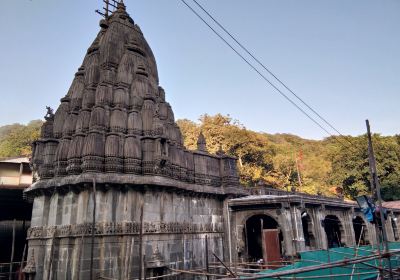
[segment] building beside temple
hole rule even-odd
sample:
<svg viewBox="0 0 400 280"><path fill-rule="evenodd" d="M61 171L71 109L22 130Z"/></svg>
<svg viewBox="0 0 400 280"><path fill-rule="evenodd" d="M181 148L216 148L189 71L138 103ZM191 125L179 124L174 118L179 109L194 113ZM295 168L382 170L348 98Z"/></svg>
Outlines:
<svg viewBox="0 0 400 280"><path fill-rule="evenodd" d="M9 264L12 254L15 262L20 262L22 257L26 240L26 231L30 224L32 209L32 203L24 199L22 192L32 184L32 174L29 165L29 159L25 157L0 158L0 249L0 277L5 271L9 271ZM13 227L15 232L14 245L14 255L12 253L13 241Z"/></svg>
<svg viewBox="0 0 400 280"><path fill-rule="evenodd" d="M166 100L165 93L159 82L155 58L139 27L126 12L125 5L121 2L114 13L105 20L101 20L99 33L89 48L68 92L55 112L48 108L40 138L33 145L32 167L35 181L24 193L33 200L31 225L27 235L29 246L24 272L33 279L88 279L91 273L110 279L135 279L168 273L167 268L190 270L205 267L205 241L207 236L209 253L214 253L226 262L253 261L273 255L278 258L294 256L301 251L340 246L353 246L358 242L374 244L376 240L374 228L366 222L356 204L339 199L262 189L258 194L251 194L240 185L235 158L225 155L221 150L216 156L207 152L204 136L200 133L196 152L184 148L180 130L175 122L172 108ZM397 221L400 211L392 208L388 219L389 239L398 240ZM178 278L193 278L181 273Z"/></svg>
<svg viewBox="0 0 400 280"><path fill-rule="evenodd" d="M276 189L261 188L252 190L252 194L238 198L230 199L228 203L229 209L228 213L230 222L231 257L232 261L254 261L267 258L270 247L278 253L279 257L288 258L296 255L300 252L346 246L350 247L360 245L377 245L377 239L375 225L367 221L357 203L343 200L343 198L335 198L276 190ZM400 208L389 205L387 206L388 216L385 224L389 241L399 241L399 235L398 231L400 214ZM274 242L267 243L262 238L266 231L276 231Z"/></svg>

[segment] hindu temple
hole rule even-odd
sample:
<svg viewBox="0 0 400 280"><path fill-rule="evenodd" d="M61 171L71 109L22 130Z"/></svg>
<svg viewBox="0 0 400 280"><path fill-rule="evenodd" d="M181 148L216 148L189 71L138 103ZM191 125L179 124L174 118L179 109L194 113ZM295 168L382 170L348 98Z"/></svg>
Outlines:
<svg viewBox="0 0 400 280"><path fill-rule="evenodd" d="M32 166L36 182L25 192L34 199L31 226L28 232L29 247L28 262L25 272L34 275L35 279L89 279L90 267L97 274L116 279L129 279L142 273L157 274L165 264L179 268L196 267L204 262L204 241L207 234L210 249L222 258L224 253L224 226L223 212L227 210L226 197L241 194L235 159L224 154L212 155L207 152L204 137L200 134L197 151L189 151L183 147L182 135L174 119L174 113L159 82L155 58L139 27L128 14L124 3L119 3L114 13L100 22L100 30L87 52L80 67L74 77L70 88L55 112L48 108L40 138L33 145Z"/></svg>
<svg viewBox="0 0 400 280"><path fill-rule="evenodd" d="M33 155L30 163L34 178L33 184L25 191L26 198L33 201L32 219L27 234L28 246L27 261L23 271L31 279L140 279L163 275L173 275L174 279L206 279L187 272L204 270L211 255L232 267L239 263L263 261L281 261L305 251L377 243L375 227L366 220L357 204L339 197L333 198L272 189L265 187L248 189L240 185L236 160L221 150L215 154L208 153L205 138L201 132L197 142L197 151L184 148L181 132L175 121L173 111L159 82L155 58L139 27L129 15L123 2L119 0L114 12L100 21L100 29L73 78L70 88L55 111L48 107L40 137L33 145ZM388 208L387 226L390 241L399 241L400 208Z"/></svg>

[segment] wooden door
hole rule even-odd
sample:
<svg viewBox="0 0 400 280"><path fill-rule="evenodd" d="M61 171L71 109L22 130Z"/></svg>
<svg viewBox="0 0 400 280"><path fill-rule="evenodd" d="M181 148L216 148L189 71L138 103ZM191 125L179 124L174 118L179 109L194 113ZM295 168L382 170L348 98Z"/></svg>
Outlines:
<svg viewBox="0 0 400 280"><path fill-rule="evenodd" d="M264 229L262 232L262 242L263 256L264 262L267 266L269 268L277 268L280 263L282 256L281 257L280 246L279 233L278 229Z"/></svg>

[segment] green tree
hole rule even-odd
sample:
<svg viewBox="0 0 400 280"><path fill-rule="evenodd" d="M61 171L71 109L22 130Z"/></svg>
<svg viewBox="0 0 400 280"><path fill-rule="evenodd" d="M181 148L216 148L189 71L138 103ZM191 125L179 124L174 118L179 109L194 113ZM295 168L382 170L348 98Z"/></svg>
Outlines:
<svg viewBox="0 0 400 280"><path fill-rule="evenodd" d="M353 198L359 195L370 193L370 178L368 156L368 147L365 135L354 137L347 136L338 138L330 137L320 141L304 139L295 135L258 133L247 129L238 121L228 116L218 114L213 116L205 115L201 116L198 123L187 120L177 120L183 134L185 146L191 149L196 149L198 136L201 130L206 138L208 151L215 154L221 147L229 155L237 157L241 183L245 186L251 187L262 181L273 188L288 189L294 187L298 190L314 194L318 193L330 196L335 196L343 194L348 198ZM384 137L376 134L373 138L377 163L378 173L382 188L382 192L384 199L388 200L400 198L400 135ZM351 148L346 144L348 141L352 142Z"/></svg>
<svg viewBox="0 0 400 280"><path fill-rule="evenodd" d="M197 148L197 139L200 132L199 126L194 122L186 119L176 120L178 126L179 126L183 137L184 145L187 149L192 150L198 149Z"/></svg>
<svg viewBox="0 0 400 280"><path fill-rule="evenodd" d="M343 186L344 193L347 197L352 198L364 194L370 194L370 181L371 178L369 165L368 142L366 135L361 136L348 138L354 144L349 147L337 145L331 150L332 170L331 179L333 183ZM374 149L377 165L377 173L382 186L382 191L384 199L390 199L390 196L400 196L400 178L399 174L400 168L400 147L395 138L396 137L383 137L378 134L373 134L373 141Z"/></svg>
<svg viewBox="0 0 400 280"><path fill-rule="evenodd" d="M35 140L39 138L42 121L36 120L32 121L26 125L16 124L8 125L0 127L0 158L18 156L31 156L31 143Z"/></svg>

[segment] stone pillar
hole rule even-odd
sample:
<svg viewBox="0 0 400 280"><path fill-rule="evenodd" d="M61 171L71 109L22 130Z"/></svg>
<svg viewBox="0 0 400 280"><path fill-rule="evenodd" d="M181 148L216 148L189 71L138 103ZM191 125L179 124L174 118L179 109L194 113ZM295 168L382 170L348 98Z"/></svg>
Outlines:
<svg viewBox="0 0 400 280"><path fill-rule="evenodd" d="M83 191L79 193L77 201L77 213L76 224L90 223L92 221L91 218L92 217L87 217L87 214L90 201L90 194L88 190L83 190Z"/></svg>
<svg viewBox="0 0 400 280"><path fill-rule="evenodd" d="M387 240L390 241L395 241L393 228L392 225L391 220L392 222L392 216L388 214L387 220L385 222L386 229L387 235Z"/></svg>
<svg viewBox="0 0 400 280"><path fill-rule="evenodd" d="M353 226L353 212L350 210L348 210L343 212L343 217L341 221L344 231L345 235L343 239L343 236L342 239L345 243L346 246L356 246L355 234Z"/></svg>
<svg viewBox="0 0 400 280"><path fill-rule="evenodd" d="M314 220L314 233L315 231L318 246L322 249L327 249L328 247L327 238L325 230L321 223L325 218L326 214L324 205L321 205L321 206L315 209Z"/></svg>
<svg viewBox="0 0 400 280"><path fill-rule="evenodd" d="M25 267L23 269L23 273L25 273L26 277L26 279L30 280L34 280L35 279L36 271L36 264L34 252L34 249L29 249L28 254L27 263ZM37 279L39 279L38 277Z"/></svg>
<svg viewBox="0 0 400 280"><path fill-rule="evenodd" d="M301 216L301 210L297 207L292 205L291 209L293 217L293 221L295 233L294 235L295 237L295 246L296 252L306 251L305 250L305 241Z"/></svg>
<svg viewBox="0 0 400 280"><path fill-rule="evenodd" d="M229 199L227 198L226 198L223 203L223 213L225 233L224 248L223 253L223 257L226 262L236 262L237 260L236 239L238 235L237 230L235 219L234 220L235 216L231 209L229 208L228 203Z"/></svg>
<svg viewBox="0 0 400 280"><path fill-rule="evenodd" d="M30 240L28 239L28 261L27 268L24 270L31 279L43 279L44 262L43 261L46 256L46 251L42 240L36 239ZM31 228L40 227L46 227L48 223L49 212L50 206L50 197L46 195L40 195L42 196L35 197L33 205L31 225ZM46 231L40 230L42 235L46 234ZM29 239L29 231L28 233L28 237Z"/></svg>
<svg viewBox="0 0 400 280"><path fill-rule="evenodd" d="M291 215L291 210L289 206L280 209L281 213L278 217L278 223L283 236L283 240L284 244L283 248L284 250L283 254L287 256L292 256L296 255L296 249L294 245L294 238L295 240L294 230L295 230L291 221L292 220Z"/></svg>
<svg viewBox="0 0 400 280"><path fill-rule="evenodd" d="M50 202L50 197L45 195L40 195L42 196L35 197L33 204L32 211L31 228L35 227L46 226L48 218Z"/></svg>
<svg viewBox="0 0 400 280"><path fill-rule="evenodd" d="M62 219L61 224L64 225L69 225L74 224L76 223L77 205L76 203L77 199L77 194L73 192L68 192L64 197L63 207L62 214Z"/></svg>
<svg viewBox="0 0 400 280"><path fill-rule="evenodd" d="M392 216L393 222L395 227L396 233L394 236L394 240L397 241L398 241L400 237L399 234L398 218L395 212L394 214L393 212Z"/></svg>
<svg viewBox="0 0 400 280"><path fill-rule="evenodd" d="M368 231L369 243L370 241L371 245L375 245L376 246L377 239L376 234L376 228L374 224L368 223L367 224Z"/></svg>

